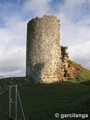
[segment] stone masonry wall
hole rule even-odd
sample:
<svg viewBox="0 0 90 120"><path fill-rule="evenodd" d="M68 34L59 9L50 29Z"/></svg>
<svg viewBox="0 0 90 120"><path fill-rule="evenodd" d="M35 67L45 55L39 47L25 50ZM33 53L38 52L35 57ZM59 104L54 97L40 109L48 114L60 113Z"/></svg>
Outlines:
<svg viewBox="0 0 90 120"><path fill-rule="evenodd" d="M60 37L60 31L59 33L60 25L59 20L54 16L43 16L42 18L38 18L38 17L28 22L27 29L27 49L26 66L26 76L29 77L35 81L39 82L52 83L50 82L60 81L62 78L62 69L61 71L62 65L61 54Z"/></svg>

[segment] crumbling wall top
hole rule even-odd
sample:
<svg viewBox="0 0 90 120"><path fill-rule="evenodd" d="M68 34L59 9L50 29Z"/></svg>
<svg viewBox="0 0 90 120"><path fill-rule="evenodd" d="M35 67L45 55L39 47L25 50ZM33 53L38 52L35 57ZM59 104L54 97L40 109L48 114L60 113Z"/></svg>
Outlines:
<svg viewBox="0 0 90 120"><path fill-rule="evenodd" d="M40 21L44 19L47 20L45 19L51 20L49 19L54 19L58 21L59 23L60 21L61 20L56 17L58 16L52 16L54 15L48 16L49 15L45 15L42 17L36 17L29 21L28 24L32 22L33 22L37 21L35 20Z"/></svg>

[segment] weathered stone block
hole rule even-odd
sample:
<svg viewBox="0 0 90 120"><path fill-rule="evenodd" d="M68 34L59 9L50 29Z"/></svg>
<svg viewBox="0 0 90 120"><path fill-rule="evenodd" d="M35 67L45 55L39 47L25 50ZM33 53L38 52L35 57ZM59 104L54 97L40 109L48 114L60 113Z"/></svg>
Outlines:
<svg viewBox="0 0 90 120"><path fill-rule="evenodd" d="M32 19L29 23L28 21L27 30L27 52L26 69L26 76L31 78L36 81L49 83L52 82L58 81L62 78L58 77L61 73L60 69L61 69L62 64L61 64L62 62L60 58L61 58L61 54L60 39L60 35L59 31L60 27L57 17L53 16L44 16L41 18L36 17L38 18ZM58 69L58 73L57 71Z"/></svg>

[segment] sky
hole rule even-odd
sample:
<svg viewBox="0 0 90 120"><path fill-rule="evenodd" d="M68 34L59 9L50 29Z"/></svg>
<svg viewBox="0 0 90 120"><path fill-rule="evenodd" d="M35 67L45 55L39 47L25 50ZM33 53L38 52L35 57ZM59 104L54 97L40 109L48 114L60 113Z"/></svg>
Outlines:
<svg viewBox="0 0 90 120"><path fill-rule="evenodd" d="M53 15L57 16L60 20L60 33L61 37L60 42L63 46L68 46L68 51L70 59L80 64L85 67L85 68L90 69L90 0L0 0L0 75L4 77L24 76L25 76L26 72L26 46L27 22L32 19L32 18L37 16L41 17L44 15Z"/></svg>

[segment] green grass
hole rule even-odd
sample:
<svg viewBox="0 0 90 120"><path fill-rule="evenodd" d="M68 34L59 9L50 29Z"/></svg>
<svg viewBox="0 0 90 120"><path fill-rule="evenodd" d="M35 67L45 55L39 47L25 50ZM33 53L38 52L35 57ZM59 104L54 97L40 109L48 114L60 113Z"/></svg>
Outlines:
<svg viewBox="0 0 90 120"><path fill-rule="evenodd" d="M26 78L22 77L20 78L9 78L5 80L9 80L11 82L16 82L18 85L22 101L24 110L25 112L26 120L60 120L60 116L59 118L55 118L55 113L60 113L58 114L67 113L84 113L89 115L89 118L86 120L90 120L90 71L88 70L84 70L83 72L79 73L76 79L70 80L67 82L56 83L50 84L44 84L36 83L36 84L31 82ZM0 96L0 120L7 120L8 118L8 92L7 88L8 84L7 85L4 78L3 82L1 79L0 84L2 88L5 92L1 95ZM19 108L18 114L20 117L21 113ZM71 118L68 118L64 120L72 120L75 118L69 119ZM17 120L21 120L20 118ZM12 80L14 79L14 81Z"/></svg>
<svg viewBox="0 0 90 120"><path fill-rule="evenodd" d="M34 83L26 85L19 86L19 91L21 96L23 107L25 112L26 120L60 120L60 116L59 118L55 118L55 113L81 113L90 114L90 85L84 84L83 84L76 82L68 81L70 82L65 82L49 84L38 84L40 83L34 84ZM0 114L1 112L0 118L1 116L0 120L7 120L8 116L8 93L7 91L2 95L0 97ZM66 120L74 120L69 118L67 119L63 119ZM90 120L90 118L87 119Z"/></svg>
<svg viewBox="0 0 90 120"><path fill-rule="evenodd" d="M90 80L90 70L85 70L80 73L79 74L77 77L80 81L81 79L81 82Z"/></svg>
<svg viewBox="0 0 90 120"><path fill-rule="evenodd" d="M85 70L81 72L77 75L76 79L70 80L69 81L73 83L78 83L90 85L90 70Z"/></svg>

